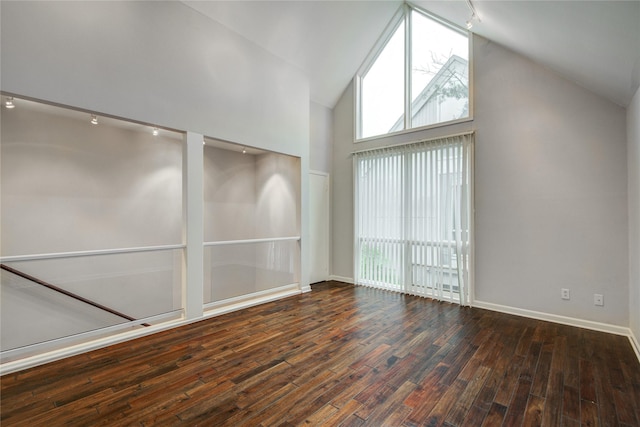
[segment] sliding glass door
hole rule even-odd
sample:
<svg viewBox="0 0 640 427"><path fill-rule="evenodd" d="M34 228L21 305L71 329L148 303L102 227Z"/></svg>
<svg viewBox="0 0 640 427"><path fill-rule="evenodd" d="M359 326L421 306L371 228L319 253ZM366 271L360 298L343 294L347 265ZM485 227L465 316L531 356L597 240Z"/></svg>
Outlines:
<svg viewBox="0 0 640 427"><path fill-rule="evenodd" d="M468 293L470 255L472 135L466 134L437 140L361 152L354 155L355 210L354 277L357 284L365 285L465 304Z"/></svg>

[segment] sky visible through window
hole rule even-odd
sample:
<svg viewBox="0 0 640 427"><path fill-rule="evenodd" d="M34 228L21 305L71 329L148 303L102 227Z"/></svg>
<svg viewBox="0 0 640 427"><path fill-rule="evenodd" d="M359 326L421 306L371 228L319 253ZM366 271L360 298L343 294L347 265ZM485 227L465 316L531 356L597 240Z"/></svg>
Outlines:
<svg viewBox="0 0 640 427"><path fill-rule="evenodd" d="M372 66L362 80L361 120L362 125L360 137L364 138L389 133L393 126L404 115L404 21L398 28ZM411 35L412 39L411 102L415 99L429 83L451 56L456 55L468 62L468 40L467 36L423 15L422 13L412 10L412 22Z"/></svg>
<svg viewBox="0 0 640 427"><path fill-rule="evenodd" d="M362 103L361 107L362 123L362 136L367 137L386 133L403 114L404 104L404 22L398 28L362 81Z"/></svg>

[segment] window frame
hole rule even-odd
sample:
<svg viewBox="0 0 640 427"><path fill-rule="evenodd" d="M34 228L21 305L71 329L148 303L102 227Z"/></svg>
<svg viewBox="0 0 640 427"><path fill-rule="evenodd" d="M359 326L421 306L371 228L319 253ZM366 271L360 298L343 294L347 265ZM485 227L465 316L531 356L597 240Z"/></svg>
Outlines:
<svg viewBox="0 0 640 427"><path fill-rule="evenodd" d="M386 27L378 40L353 78L354 94L353 110L354 120L354 144L404 134L473 121L474 114L473 65L473 33L458 26L422 8L409 3L403 3L398 9ZM467 117L421 126L411 127L412 60L412 11L418 12L442 25L467 37L468 41L468 68L469 84L468 109L469 113ZM403 130L365 137L361 137L363 120L362 115L362 80L373 66L396 31L403 22L404 24L404 112L404 123Z"/></svg>

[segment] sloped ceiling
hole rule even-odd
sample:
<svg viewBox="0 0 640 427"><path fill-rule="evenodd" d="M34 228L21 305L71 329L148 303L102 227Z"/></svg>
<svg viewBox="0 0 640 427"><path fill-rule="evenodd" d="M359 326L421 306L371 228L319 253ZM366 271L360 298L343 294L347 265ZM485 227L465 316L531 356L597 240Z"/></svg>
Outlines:
<svg viewBox="0 0 640 427"><path fill-rule="evenodd" d="M187 5L224 25L300 69L309 77L311 99L320 104L332 108L402 2L398 1L184 1Z"/></svg>
<svg viewBox="0 0 640 427"><path fill-rule="evenodd" d="M471 0L481 21L475 21L472 31L486 38L503 45L557 72L566 78L626 108L640 84L640 1L475 1ZM465 2L419 1L415 3L462 26L471 14L453 7L453 3Z"/></svg>
<svg viewBox="0 0 640 427"><path fill-rule="evenodd" d="M640 84L640 0L622 1L472 1L480 20L476 21L472 31L509 48L555 71L582 86L622 106L627 106ZM383 1L263 1L183 1L186 5L224 25L303 71L309 78L311 99L320 104L332 108L403 1L399 0ZM472 14L466 3L460 0L438 1L418 1L413 3L462 27Z"/></svg>

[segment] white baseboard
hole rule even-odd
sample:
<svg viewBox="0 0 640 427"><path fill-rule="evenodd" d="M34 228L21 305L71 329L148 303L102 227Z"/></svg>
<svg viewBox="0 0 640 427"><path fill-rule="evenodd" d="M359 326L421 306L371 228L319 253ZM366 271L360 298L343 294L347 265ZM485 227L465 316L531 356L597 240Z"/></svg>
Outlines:
<svg viewBox="0 0 640 427"><path fill-rule="evenodd" d="M5 375L59 360L73 356L85 353L112 345L142 337L202 320L201 318L190 320L186 320L182 319L131 331L94 340L27 357L17 360L4 363L0 365L0 375Z"/></svg>
<svg viewBox="0 0 640 427"><path fill-rule="evenodd" d="M472 302L471 306L499 312L524 317L577 327L608 333L625 336L629 338L632 347L639 361L640 361L640 342L630 328L614 325L574 318L546 313L523 309L491 303L476 300ZM354 284L353 278L331 275L328 279L347 283Z"/></svg>
<svg viewBox="0 0 640 427"><path fill-rule="evenodd" d="M640 343L637 338L634 334L632 330L630 330L630 332L629 339L639 361L640 361Z"/></svg>
<svg viewBox="0 0 640 427"><path fill-rule="evenodd" d="M615 325L569 317L541 312L485 302L476 300L471 305L475 307L524 317L572 326L619 335L630 336L631 332L629 328Z"/></svg>
<svg viewBox="0 0 640 427"><path fill-rule="evenodd" d="M139 329L85 343L7 363L0 365L0 374L4 375L90 351L151 334L185 325L237 310L288 297L303 292L308 292L303 286L301 290L292 284L249 298L240 298L236 301L230 301L217 307L212 307L204 313L204 316L193 319L172 321L147 328ZM620 335L627 336L636 355L640 362L640 343L630 328L545 313L474 300L471 306L475 307L530 318ZM353 278L331 275L328 279L347 283L354 284Z"/></svg>
<svg viewBox="0 0 640 427"><path fill-rule="evenodd" d="M305 291L296 284L294 284L256 293L247 297L240 297L227 300L218 305L214 304L209 305L209 310L205 309L203 316L191 319L182 319L174 320L144 328L129 331L82 343L13 361L0 364L0 375L5 375L91 351L134 339L146 336L159 332L183 326L227 313L296 295Z"/></svg>
<svg viewBox="0 0 640 427"><path fill-rule="evenodd" d="M303 292L297 284L292 284L268 290L262 291L239 297L232 298L218 302L205 305L205 310L203 315L203 319L213 317L247 308L299 294Z"/></svg>
<svg viewBox="0 0 640 427"><path fill-rule="evenodd" d="M335 275L330 275L329 280L331 280L343 282L345 283L354 284L354 282L353 278L344 277Z"/></svg>
<svg viewBox="0 0 640 427"><path fill-rule="evenodd" d="M476 300L471 305L475 307L508 314L540 320L602 332L614 334L628 337L632 347L639 361L640 361L640 345L637 339L632 332L630 328L598 322L557 315L501 305Z"/></svg>

